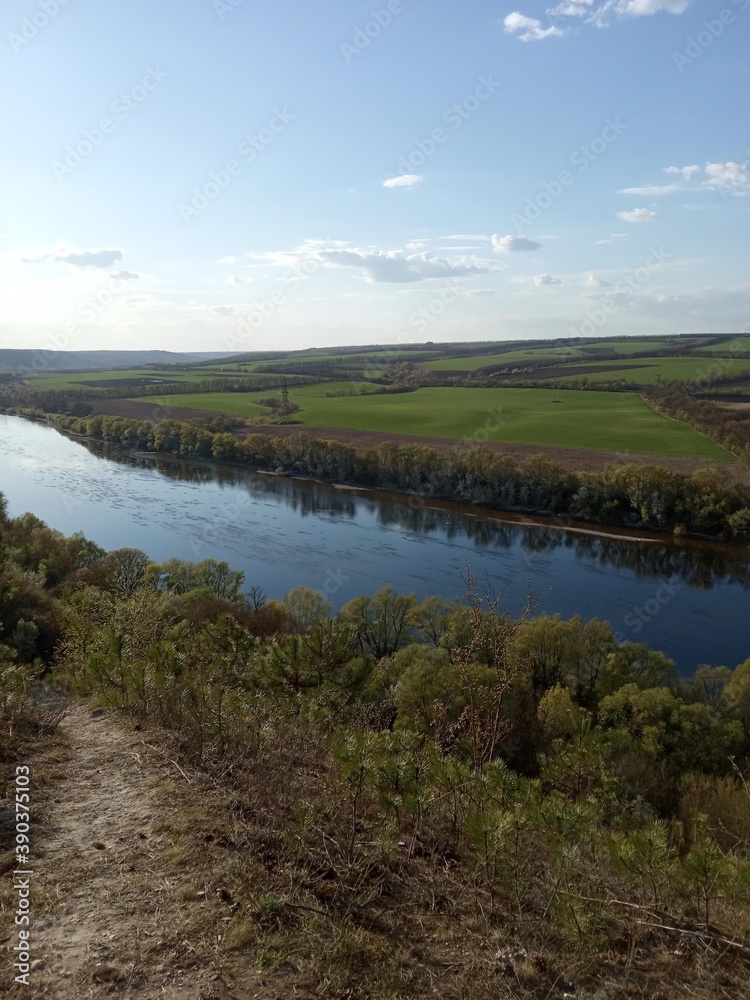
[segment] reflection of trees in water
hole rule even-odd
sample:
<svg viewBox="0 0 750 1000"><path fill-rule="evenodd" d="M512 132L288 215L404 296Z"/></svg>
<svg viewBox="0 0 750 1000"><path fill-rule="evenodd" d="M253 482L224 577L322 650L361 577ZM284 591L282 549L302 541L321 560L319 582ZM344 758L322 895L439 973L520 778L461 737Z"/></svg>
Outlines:
<svg viewBox="0 0 750 1000"><path fill-rule="evenodd" d="M569 532L564 535L564 545L574 551L577 558L595 561L601 565L633 571L638 575L665 578L678 575L691 587L709 589L720 581L740 583L746 586L750 583L750 565L745 554L728 546L662 542L636 542L615 538L577 535Z"/></svg>
<svg viewBox="0 0 750 1000"><path fill-rule="evenodd" d="M193 460L127 455L96 442L80 442L98 457L144 469L155 469L167 478L192 483L207 483L242 488L255 500L271 498L303 516L326 514L354 519L365 512L381 524L424 535L441 533L447 540L468 538L479 547L509 549L516 545L531 559L536 555L562 549L572 551L576 559L592 561L601 565L630 571L639 576L661 578L680 577L691 587L709 589L720 582L750 584L750 563L746 553L726 545L662 541L638 542L623 538L580 534L540 523L530 526L501 521L496 515L471 515L411 502L401 496L384 493L375 497L317 482L263 475L226 466L197 463Z"/></svg>

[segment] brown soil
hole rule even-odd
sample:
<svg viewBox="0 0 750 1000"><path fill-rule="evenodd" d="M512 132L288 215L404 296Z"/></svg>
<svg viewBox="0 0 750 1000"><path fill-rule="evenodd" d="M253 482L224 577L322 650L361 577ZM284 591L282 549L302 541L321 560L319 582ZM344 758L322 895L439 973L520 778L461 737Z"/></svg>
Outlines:
<svg viewBox="0 0 750 1000"><path fill-rule="evenodd" d="M559 365L536 369L524 374L523 378L542 380L571 377L576 378L586 375L596 374L603 375L613 372L645 368L651 366L647 364L626 363L609 365L605 368L595 365L584 365L573 367L569 365Z"/></svg>
<svg viewBox="0 0 750 1000"><path fill-rule="evenodd" d="M198 418L208 420L219 414L196 408L160 405L146 399L141 400L121 399L108 399L90 402L94 413L158 422L166 419L185 420Z"/></svg>
<svg viewBox="0 0 750 1000"><path fill-rule="evenodd" d="M488 442L483 446L496 453L521 461L534 455L544 454L561 467L574 471L598 471L608 465L650 464L688 474L703 468L719 466L726 475L736 482L750 483L750 471L730 461L719 463L708 460L625 453L616 453L596 450L510 443ZM407 445L422 445L443 452L461 450L467 445L451 439L403 434L397 435L381 432L328 428L313 428L298 424L286 425L251 425L238 432L242 437L252 433L260 433L278 437L285 437L303 432L320 439L338 441L363 451L386 441ZM172 407L165 409L143 401L116 399L95 403L95 412L147 420L175 419L182 420L197 418L208 420L218 414L191 408Z"/></svg>
<svg viewBox="0 0 750 1000"><path fill-rule="evenodd" d="M715 402L715 404L719 409L732 410L743 412L750 410L750 399L733 402Z"/></svg>
<svg viewBox="0 0 750 1000"><path fill-rule="evenodd" d="M67 745L66 759L58 763L56 780L35 795L46 819L31 827L35 857L32 891L32 967L29 986L9 983L7 951L0 974L0 995L65 1000L112 995L149 1000L245 1000L250 997L281 998L284 994L268 987L257 965L226 950L222 943L231 915L216 893L203 891L210 877L193 858L180 862L181 845L167 831L175 829L174 819L191 807L185 796L194 793L179 768L129 726L108 714L76 704L61 724L60 733ZM3 951L15 940L15 935L4 936ZM44 767L44 760L32 760L33 769Z"/></svg>
<svg viewBox="0 0 750 1000"><path fill-rule="evenodd" d="M104 388L126 387L148 385L169 385L178 384L176 380L172 379L165 379L150 377L128 377L130 378L92 380L80 381L79 384L91 387Z"/></svg>

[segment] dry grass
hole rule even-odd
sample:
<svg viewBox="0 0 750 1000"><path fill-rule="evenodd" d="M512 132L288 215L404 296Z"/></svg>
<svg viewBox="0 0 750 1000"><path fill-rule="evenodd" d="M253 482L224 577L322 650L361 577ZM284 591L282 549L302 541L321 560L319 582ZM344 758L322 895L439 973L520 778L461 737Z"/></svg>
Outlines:
<svg viewBox="0 0 750 1000"><path fill-rule="evenodd" d="M551 1000L573 994L580 1000L701 1000L745 997L748 963L712 942L643 925L628 910L614 916L606 939L577 938L563 920L551 921L514 901L512 894L493 895L477 867L453 852L441 828L427 826L415 841L409 817L386 815L373 792L363 795L353 824L350 798L325 737L281 712L269 714L260 748L229 776L172 763L179 748L159 730L139 731L113 714L101 718L77 707L57 735L48 735L34 745L35 798L41 809L42 856L54 860L35 900L36 915L51 926L41 945L61 947L54 928L78 927L79 947L64 965L65 979L39 972L37 992L8 990L8 996L77 998L81 996L244 998L316 997L337 1000L402 1000L439 995L446 1000ZM107 851L79 853L79 832L70 829L78 804L84 813L110 810L111 823L100 828ZM715 916L721 926L738 918L730 909ZM526 847L529 865L540 849L532 839ZM543 900L548 888L543 883L527 889Z"/></svg>

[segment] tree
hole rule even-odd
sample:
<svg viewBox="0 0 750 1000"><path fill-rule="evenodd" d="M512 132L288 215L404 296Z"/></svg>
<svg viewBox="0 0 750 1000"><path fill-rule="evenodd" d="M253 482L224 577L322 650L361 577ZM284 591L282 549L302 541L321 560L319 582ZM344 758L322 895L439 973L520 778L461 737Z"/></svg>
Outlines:
<svg viewBox="0 0 750 1000"><path fill-rule="evenodd" d="M235 603L241 599L241 589L244 582L244 572L231 570L227 562L223 561L219 562L211 558L195 563L173 558L161 565L150 567L149 571L158 586L178 594L184 594L192 590L207 589L218 597Z"/></svg>
<svg viewBox="0 0 750 1000"><path fill-rule="evenodd" d="M377 592L373 598L366 596L355 598L344 606L339 614L340 622L353 627L356 640L363 651L369 650L377 661L392 654L412 640L412 627L414 623L417 600L415 595L397 595L389 584Z"/></svg>
<svg viewBox="0 0 750 1000"><path fill-rule="evenodd" d="M599 686L600 695L610 695L626 685L635 685L641 689L645 689L675 685L677 676L675 663L662 652L652 650L644 644L624 642L614 651L609 654L601 674Z"/></svg>
<svg viewBox="0 0 750 1000"><path fill-rule="evenodd" d="M317 624L329 618L332 612L332 606L322 595L308 587L303 586L291 590L286 594L282 603L294 623L296 629L300 632L308 632Z"/></svg>
<svg viewBox="0 0 750 1000"><path fill-rule="evenodd" d="M705 704L720 712L724 706L724 694L726 686L733 673L725 666L700 665L696 670L693 676L692 688L696 696Z"/></svg>
<svg viewBox="0 0 750 1000"><path fill-rule="evenodd" d="M577 631L575 622L563 621L559 614L553 617L544 616L525 622L516 634L512 647L512 657L529 679L534 693L539 697L549 689L561 683L573 668Z"/></svg>
<svg viewBox="0 0 750 1000"><path fill-rule="evenodd" d="M602 732L593 728L593 718L590 712L574 703L567 689L557 685L546 693L539 705L538 716L550 745L547 753L540 756L539 761L543 783L562 792L568 797L576 801L596 787L601 794L602 789L611 789L612 781L607 772L606 759L606 743Z"/></svg>
<svg viewBox="0 0 750 1000"><path fill-rule="evenodd" d="M741 723L746 744L750 746L750 657L741 664L736 667L726 685L724 692L725 702L732 716Z"/></svg>
<svg viewBox="0 0 750 1000"><path fill-rule="evenodd" d="M140 550L128 547L112 551L108 554L105 561L114 571L117 587L126 594L132 594L144 579L149 562L148 556Z"/></svg>

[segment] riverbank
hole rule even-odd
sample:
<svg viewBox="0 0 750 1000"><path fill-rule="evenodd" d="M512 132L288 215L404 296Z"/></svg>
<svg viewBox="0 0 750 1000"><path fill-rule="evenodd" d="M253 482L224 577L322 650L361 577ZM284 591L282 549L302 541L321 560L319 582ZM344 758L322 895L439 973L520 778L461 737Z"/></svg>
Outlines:
<svg viewBox="0 0 750 1000"><path fill-rule="evenodd" d="M733 460L727 451L727 462L717 463L709 460L629 453L613 453L594 449L548 446L489 441L481 443L490 453L520 462L544 452L557 466L572 472L598 472L611 465L628 466L648 464L659 466L670 471L689 475L697 471L718 467L733 482L750 487L750 469ZM260 433L276 438L285 438L303 431L318 440L336 441L362 451L387 442L403 446L418 446L427 447L441 454L449 454L475 447L479 443L437 437L320 427L301 427L297 425L249 425L237 432L239 437ZM204 410L179 406L166 408L157 407L145 400L112 399L92 402L95 414L159 422L166 420L207 420L213 415Z"/></svg>
<svg viewBox="0 0 750 1000"><path fill-rule="evenodd" d="M662 649L687 669L716 658L730 664L747 657L746 611L750 566L746 548L618 527L601 528L588 522L496 511L449 501L430 500L386 490L335 488L321 478L256 474L245 466L156 454L135 446L129 455L98 440L68 437L47 424L0 416L0 459L10 515L16 518L29 511L67 536L79 532L105 549L138 548L156 561L217 559L245 573L247 590L261 584L270 598L281 598L291 589L302 585L320 593L338 610L354 597L391 585L397 593L461 599L466 568L494 589L509 613L518 613L530 590L545 613L608 620L624 637Z"/></svg>
<svg viewBox="0 0 750 1000"><path fill-rule="evenodd" d="M750 541L750 528L740 513L750 505L750 494L712 470L713 482L702 477L698 482L698 493L705 493L706 484L713 493L712 507L724 509L716 531L703 530L688 513L680 521L667 505L692 501L692 480L682 474L670 474L656 466L613 466L600 473L573 475L552 464L544 453L531 456L520 466L506 457L491 464L476 460L478 455L493 456L481 446L446 456L423 447L399 447L390 442L364 453L334 441L324 441L297 430L295 434L283 437L281 446L272 435L245 433L244 437L205 430L206 437L197 453L176 454L174 434L163 438L149 434L146 452L156 456L221 464L266 475L280 475L407 496L411 505L422 506L428 501L473 506L482 510L547 518L551 527L576 528L596 534L626 532L619 537L634 538L629 532L643 532L702 540L730 542L746 548ZM99 417L76 420L58 417L47 420L54 430L101 442L106 438L85 433ZM560 502L561 493L573 498L583 491L603 495L586 507L587 513L606 510L607 520L599 520ZM144 441L128 446L131 429L140 435L143 425L130 420L122 441L106 439L106 443L133 455L144 450ZM447 489L435 485L435 475L454 484L451 493L470 493L464 500L445 496ZM398 479L419 480L429 479L421 489L404 488ZM174 427L188 427L193 443L188 450L194 453L199 427L172 423ZM544 499L547 504L508 502L507 496ZM454 485L458 469L473 485ZM505 502L482 501L487 494L502 494ZM647 512L652 506L661 510L657 524ZM493 481L493 469L497 477L511 480L504 488ZM633 490L644 496L637 506L631 502ZM371 482L385 474L387 486ZM207 446L213 457L208 459L200 450ZM709 502L708 496L699 503L700 512ZM264 442L276 450L275 460ZM241 450L244 461L232 459ZM168 447L153 447L161 439ZM286 446L301 453L296 458ZM427 466L425 473L415 466Z"/></svg>
<svg viewBox="0 0 750 1000"><path fill-rule="evenodd" d="M406 500L411 509L425 508L463 516L489 518L519 527L542 528L614 540L655 544L685 539L695 542L732 544L705 534L683 532L676 536L657 531L647 532L624 529L610 529L605 525L588 524L570 515L551 514L541 510L499 510L478 504L464 504L438 498L426 498L404 491L333 482L315 477L250 467L244 464L190 457L190 462L212 468L223 468L247 471L256 475L322 484L341 491L352 491L363 497L399 499ZM123 455L135 459L170 461L176 464L186 461L184 457L168 452L158 452L129 449L110 445ZM69 431L62 431L53 421L35 420L72 439L102 445L101 439ZM746 546L733 546L742 551Z"/></svg>

